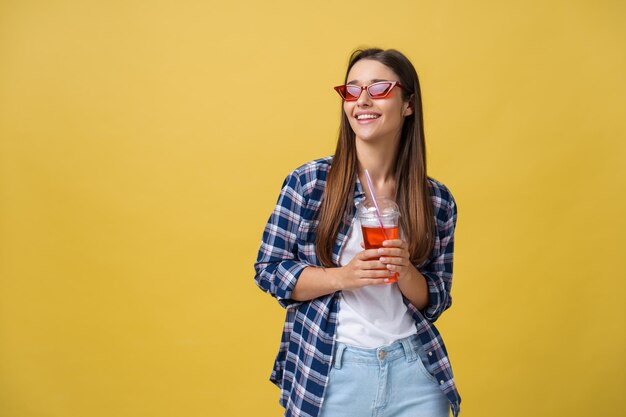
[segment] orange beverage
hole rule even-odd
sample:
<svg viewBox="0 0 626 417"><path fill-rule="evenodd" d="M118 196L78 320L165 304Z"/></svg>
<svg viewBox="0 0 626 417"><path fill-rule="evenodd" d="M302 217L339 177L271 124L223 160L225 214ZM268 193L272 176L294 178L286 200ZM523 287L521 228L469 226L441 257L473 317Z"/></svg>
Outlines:
<svg viewBox="0 0 626 417"><path fill-rule="evenodd" d="M383 247L382 242L386 240L397 239L398 237L398 226L381 228L382 227L368 227L362 225L362 231L365 249L377 249ZM397 282L398 278L398 273L396 272L389 276L389 283Z"/></svg>
<svg viewBox="0 0 626 417"><path fill-rule="evenodd" d="M377 204L370 200L366 200L357 204L357 215L361 225L365 249L377 249L382 247L383 241L387 240L398 239L399 233L399 219L400 213L397 204L390 199L385 197L376 198ZM387 283L397 282L399 273L390 273Z"/></svg>

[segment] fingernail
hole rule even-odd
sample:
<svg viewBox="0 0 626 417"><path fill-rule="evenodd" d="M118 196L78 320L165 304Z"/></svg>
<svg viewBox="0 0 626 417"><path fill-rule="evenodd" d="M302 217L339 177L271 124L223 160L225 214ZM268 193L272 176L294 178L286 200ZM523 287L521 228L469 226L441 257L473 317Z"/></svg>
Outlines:
<svg viewBox="0 0 626 417"><path fill-rule="evenodd" d="M380 248L379 247L378 252L379 254L383 254L385 251L384 249Z"/></svg>

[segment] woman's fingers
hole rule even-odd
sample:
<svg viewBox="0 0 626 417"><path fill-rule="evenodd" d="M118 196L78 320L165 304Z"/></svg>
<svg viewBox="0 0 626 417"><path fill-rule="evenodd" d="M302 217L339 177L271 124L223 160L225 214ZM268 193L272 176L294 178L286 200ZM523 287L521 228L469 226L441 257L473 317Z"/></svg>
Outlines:
<svg viewBox="0 0 626 417"><path fill-rule="evenodd" d="M395 247L404 249L408 249L408 244L404 241L400 239L393 239L389 240L383 241L383 246L386 247Z"/></svg>
<svg viewBox="0 0 626 417"><path fill-rule="evenodd" d="M378 251L378 249L369 249L361 252L356 255L356 258L360 260L365 261L373 259L377 259L380 255Z"/></svg>
<svg viewBox="0 0 626 417"><path fill-rule="evenodd" d="M362 251L356 255L351 263L352 275L354 280L352 285L359 287L371 285L383 285L387 284L391 273L399 272L400 274L409 264L409 253L403 240L388 240L393 246L389 246L381 249L370 249Z"/></svg>
<svg viewBox="0 0 626 417"><path fill-rule="evenodd" d="M378 269L364 270L361 271L360 276L362 278L388 278L389 276L389 272L387 268L383 267L382 269Z"/></svg>
<svg viewBox="0 0 626 417"><path fill-rule="evenodd" d="M386 279L378 278L363 278L360 283L365 284L362 286L377 285L387 285L387 281ZM385 274L385 278L389 278L389 273L388 271L386 276Z"/></svg>
<svg viewBox="0 0 626 417"><path fill-rule="evenodd" d="M378 250L378 256L400 257L404 257L408 258L409 253L406 249L400 248L381 248L379 249Z"/></svg>
<svg viewBox="0 0 626 417"><path fill-rule="evenodd" d="M405 265L401 265L387 264L386 267L387 270L393 272L402 272L406 267Z"/></svg>
<svg viewBox="0 0 626 417"><path fill-rule="evenodd" d="M393 239L383 242L384 247L379 249L367 249L360 252L354 257L346 267L349 272L346 278L346 289L357 288L373 285L387 285L390 277L397 273L401 276L407 269L410 264L410 255L408 251L408 245L402 239Z"/></svg>
<svg viewBox="0 0 626 417"><path fill-rule="evenodd" d="M385 265L389 265L390 264L394 265L405 266L409 264L409 260L407 258L403 257L380 257L380 262Z"/></svg>
<svg viewBox="0 0 626 417"><path fill-rule="evenodd" d="M364 270L385 268L385 264L378 259L372 259L374 260L361 261L359 265L359 268Z"/></svg>

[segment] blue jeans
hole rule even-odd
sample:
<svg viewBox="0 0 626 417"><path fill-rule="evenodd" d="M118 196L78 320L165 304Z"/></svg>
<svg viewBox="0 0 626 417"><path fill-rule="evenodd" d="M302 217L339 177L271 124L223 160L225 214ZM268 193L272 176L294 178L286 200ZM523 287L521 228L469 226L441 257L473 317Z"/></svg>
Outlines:
<svg viewBox="0 0 626 417"><path fill-rule="evenodd" d="M411 336L386 346L370 349L354 347L341 343L336 343L333 361L323 401L320 417L448 417L450 408L447 398L439 387L435 379L427 370L425 366L427 362L423 348L416 336Z"/></svg>

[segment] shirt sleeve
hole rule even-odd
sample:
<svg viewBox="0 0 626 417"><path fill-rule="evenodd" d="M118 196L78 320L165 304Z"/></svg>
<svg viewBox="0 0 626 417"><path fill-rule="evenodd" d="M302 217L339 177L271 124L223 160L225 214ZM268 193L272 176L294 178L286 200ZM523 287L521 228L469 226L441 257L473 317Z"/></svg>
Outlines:
<svg viewBox="0 0 626 417"><path fill-rule="evenodd" d="M298 247L297 243L298 229L301 219L301 214L305 201L303 194L303 188L297 172L294 171L285 179L276 205L265 227L255 267L256 274L255 279L257 286L277 299L280 305L284 307L299 303L291 299L292 292L301 273L308 265L298 259Z"/></svg>
<svg viewBox="0 0 626 417"><path fill-rule="evenodd" d="M450 193L446 189L446 198L443 199L436 195L435 202L445 202L444 207L436 208L438 243L436 242L437 247L433 249L434 257L425 265L419 270L425 278L427 282L429 294L429 301L427 306L423 312L425 318L434 323L441 315L446 310L450 307L452 302L451 293L454 246L454 235L457 217L457 207L454 199Z"/></svg>

